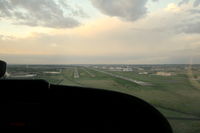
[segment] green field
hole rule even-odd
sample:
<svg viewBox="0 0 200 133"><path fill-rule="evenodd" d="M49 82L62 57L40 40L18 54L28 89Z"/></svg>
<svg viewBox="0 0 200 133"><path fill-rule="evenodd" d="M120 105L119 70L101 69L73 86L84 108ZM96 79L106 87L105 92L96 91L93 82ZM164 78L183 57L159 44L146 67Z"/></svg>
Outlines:
<svg viewBox="0 0 200 133"><path fill-rule="evenodd" d="M188 75L188 72L179 66L172 66L177 68L176 70L172 70L165 66L164 69L167 73L169 71L177 74L169 76L165 76L155 75L154 70L150 70L151 65L144 70L149 72L149 74L138 74L138 70L128 71L130 72L118 71L111 71L106 69L95 68L91 66L45 66L33 66L25 69L21 66L10 66L7 71L11 73L22 71L28 73L36 73L37 75L36 79L44 79L53 84L88 87L117 91L136 96L150 103L155 107L167 117L175 133L200 133L200 88L196 85L200 82L198 79L200 75L199 66L195 66L195 69L193 70L194 78L191 83L191 75ZM143 85L127 80L126 79L131 79L146 82L151 84L149 85ZM61 71L57 74L48 74L43 71L51 71L56 72ZM127 78L125 79L114 76L113 75L121 76ZM195 86L193 82L195 82Z"/></svg>

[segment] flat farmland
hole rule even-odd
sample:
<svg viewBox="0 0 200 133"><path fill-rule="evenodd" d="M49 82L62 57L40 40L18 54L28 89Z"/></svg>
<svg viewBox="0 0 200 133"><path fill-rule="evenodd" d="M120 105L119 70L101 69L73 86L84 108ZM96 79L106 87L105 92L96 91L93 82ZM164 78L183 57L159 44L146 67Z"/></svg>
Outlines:
<svg viewBox="0 0 200 133"><path fill-rule="evenodd" d="M188 76L188 71L184 69L186 67L180 66L147 66L139 66L140 69L144 67L144 70L136 70L132 66L133 70L124 69L128 71L118 70L120 66L83 66L79 65L69 66L58 66L30 66L27 68L24 66L11 66L8 68L8 72L11 76L7 78L12 78L12 75L23 74L36 74L37 76L31 78L34 79L43 79L53 84L61 85L86 87L116 91L124 93L138 97L148 102L158 109L163 115L167 117L174 130L174 133L200 133L200 90L198 87L200 76L200 66L196 66L193 72L192 79L190 74ZM118 69L114 70L113 71L113 67Z"/></svg>

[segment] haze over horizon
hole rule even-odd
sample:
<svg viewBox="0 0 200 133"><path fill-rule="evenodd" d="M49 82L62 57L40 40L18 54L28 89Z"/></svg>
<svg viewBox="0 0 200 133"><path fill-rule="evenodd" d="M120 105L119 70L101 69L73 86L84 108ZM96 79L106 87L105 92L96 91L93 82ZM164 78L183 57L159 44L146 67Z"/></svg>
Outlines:
<svg viewBox="0 0 200 133"><path fill-rule="evenodd" d="M113 0L0 0L0 60L4 60L11 64L200 64L200 0Z"/></svg>

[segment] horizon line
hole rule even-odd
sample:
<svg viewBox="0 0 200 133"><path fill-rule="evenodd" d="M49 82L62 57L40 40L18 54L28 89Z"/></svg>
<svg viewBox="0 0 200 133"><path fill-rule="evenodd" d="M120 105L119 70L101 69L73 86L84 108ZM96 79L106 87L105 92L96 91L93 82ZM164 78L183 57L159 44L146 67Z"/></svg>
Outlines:
<svg viewBox="0 0 200 133"><path fill-rule="evenodd" d="M20 64L13 63L9 63L6 65L200 65L200 63L187 64L183 63L177 63L179 64L171 63L163 63L153 64L155 63L149 64L128 64L130 63L124 64L119 64L121 63L117 64L105 64L107 63L103 64L89 64L91 63L85 64L36 64L38 63L32 64L28 64L18 63Z"/></svg>

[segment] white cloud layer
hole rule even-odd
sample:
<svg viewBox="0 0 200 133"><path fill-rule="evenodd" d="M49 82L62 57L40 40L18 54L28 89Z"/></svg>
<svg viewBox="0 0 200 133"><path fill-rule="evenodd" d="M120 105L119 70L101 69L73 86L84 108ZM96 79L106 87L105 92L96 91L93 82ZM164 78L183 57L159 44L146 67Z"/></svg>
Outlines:
<svg viewBox="0 0 200 133"><path fill-rule="evenodd" d="M103 13L110 16L119 17L123 19L129 20L130 21L134 21L146 15L147 11L147 8L145 6L147 2L147 0L91 0L92 4Z"/></svg>
<svg viewBox="0 0 200 133"><path fill-rule="evenodd" d="M77 15L83 16L84 12L80 9L75 10L71 8L68 4L68 3L61 0L55 1L57 0L0 0L0 19L5 19L12 20L14 24L24 25L33 26L39 26L55 28L69 28L77 26L80 24L73 16L74 15L79 16ZM65 14L65 13L64 9L68 11L68 14Z"/></svg>
<svg viewBox="0 0 200 133"><path fill-rule="evenodd" d="M94 5L103 13L108 15L103 17L101 21L97 19L90 23L71 29L53 29L54 32L36 33L30 37L24 38L16 38L4 35L0 35L0 57L12 63L18 63L16 62L27 63L68 64L107 63L142 64L173 63L177 64L182 63L190 63L191 58L193 59L193 63L200 63L200 14L199 3L195 4L197 0L193 3L188 3L191 1L183 1L179 4L171 3L165 9L161 9L158 11L147 13L145 5L147 0L97 0L92 0ZM15 9L9 4L5 5L0 8L10 18L15 18L18 7L23 8L29 11L33 12L32 8L23 3L22 5L15 3ZM53 10L52 14L61 14L63 13L62 9L49 6ZM52 18L46 14L48 18L42 19L42 23L54 24L47 21ZM38 18L42 17L39 13L33 14L33 18ZM45 13L44 9L42 7L41 11ZM125 19L130 21L121 21ZM143 19L138 19L145 16ZM117 16L115 17L108 17L110 16ZM25 19L18 19L21 21ZM20 11L22 14L24 11ZM115 18L117 17L122 19Z"/></svg>
<svg viewBox="0 0 200 133"><path fill-rule="evenodd" d="M195 0L193 3L194 8L195 7L198 7L200 4L200 0ZM179 4L179 6L184 4L188 4L191 0L182 0Z"/></svg>

